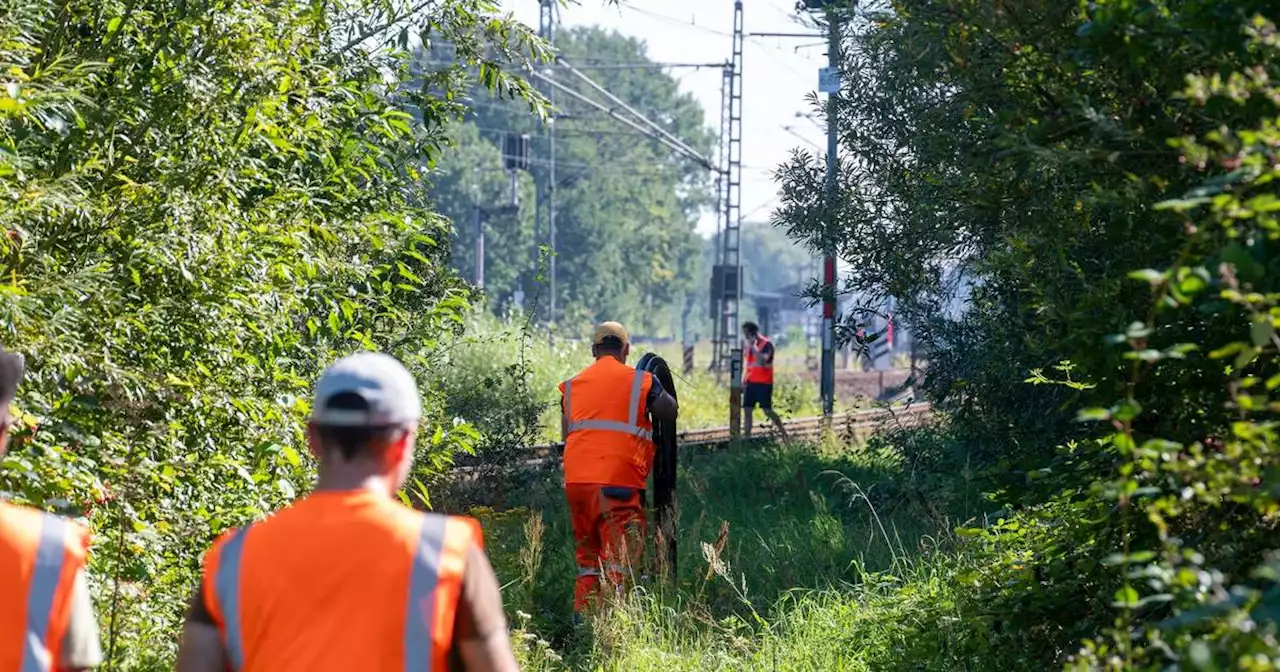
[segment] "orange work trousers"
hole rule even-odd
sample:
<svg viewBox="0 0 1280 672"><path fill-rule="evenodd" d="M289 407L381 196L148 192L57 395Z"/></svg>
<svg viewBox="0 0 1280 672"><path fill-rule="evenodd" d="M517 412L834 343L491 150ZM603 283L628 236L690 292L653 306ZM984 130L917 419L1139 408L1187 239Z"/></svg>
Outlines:
<svg viewBox="0 0 1280 672"><path fill-rule="evenodd" d="M565 485L573 528L578 572L574 594L574 609L577 614L584 611L600 589L602 575L611 585L619 587L641 570L644 560L647 523L640 491L632 488L592 484L572 483Z"/></svg>

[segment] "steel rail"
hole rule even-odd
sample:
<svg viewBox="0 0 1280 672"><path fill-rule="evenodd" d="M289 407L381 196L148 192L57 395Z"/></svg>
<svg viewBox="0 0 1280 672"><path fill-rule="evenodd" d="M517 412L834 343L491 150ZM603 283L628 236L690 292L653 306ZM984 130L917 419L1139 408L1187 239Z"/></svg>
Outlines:
<svg viewBox="0 0 1280 672"><path fill-rule="evenodd" d="M831 430L836 433L857 433L880 428L887 422L894 421L905 427L917 426L931 414L931 406L927 403L919 403L906 406L865 409L832 416ZM712 446L730 442L731 436L729 426L688 430L678 433L678 443L682 446ZM524 450L526 458L513 462L510 466L536 467L561 462L564 446L563 442L530 446ZM807 417L784 421L783 426L791 439L820 437L826 430L826 424L823 417ZM462 456L456 460L453 471L466 473L484 465L484 456ZM775 429L771 426L763 426L748 439L740 436L740 440L756 441L775 437Z"/></svg>

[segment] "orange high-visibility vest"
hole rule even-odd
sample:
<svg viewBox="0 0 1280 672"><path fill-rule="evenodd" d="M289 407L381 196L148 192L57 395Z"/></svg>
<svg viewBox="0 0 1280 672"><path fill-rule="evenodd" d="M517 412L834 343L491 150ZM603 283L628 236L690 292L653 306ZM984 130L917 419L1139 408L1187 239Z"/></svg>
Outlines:
<svg viewBox="0 0 1280 672"><path fill-rule="evenodd" d="M318 492L268 518L220 536L207 555L202 585L207 607L219 629L232 670L248 672L331 671L366 670L409 671L446 670L467 550L472 543L482 548L481 528L475 519L422 513L370 492Z"/></svg>
<svg viewBox="0 0 1280 672"><path fill-rule="evenodd" d="M746 372L746 382L750 383L773 384L773 361L765 362L757 354L765 348L770 342L768 338L761 335L757 337L756 342L745 352Z"/></svg>
<svg viewBox="0 0 1280 672"><path fill-rule="evenodd" d="M652 437L652 423L648 416L646 400L653 384L652 374L632 368L611 357L602 357L575 377L560 385L565 415L568 419L564 464L565 482L622 486L643 489L652 465L655 448Z"/></svg>
<svg viewBox="0 0 1280 672"><path fill-rule="evenodd" d="M0 670L15 670L23 672L50 672L59 668L60 650L70 619L72 588L76 576L83 568L88 554L89 534L87 530L71 521L37 510L0 502Z"/></svg>

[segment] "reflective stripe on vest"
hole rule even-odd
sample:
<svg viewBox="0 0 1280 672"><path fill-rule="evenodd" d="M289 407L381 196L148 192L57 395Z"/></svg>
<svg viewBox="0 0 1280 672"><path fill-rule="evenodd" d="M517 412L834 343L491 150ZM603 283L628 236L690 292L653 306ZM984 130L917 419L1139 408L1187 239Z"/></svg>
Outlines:
<svg viewBox="0 0 1280 672"><path fill-rule="evenodd" d="M564 385L564 404L566 417L571 418L566 431L570 434L578 430L596 430L616 432L638 437L645 440L652 441L652 432L639 425L639 416L640 392L642 388L644 371L637 369L634 375L629 400L628 420L625 422L609 420L597 420L593 419L573 421L571 410L571 391L573 379L566 381Z"/></svg>
<svg viewBox="0 0 1280 672"><path fill-rule="evenodd" d="M244 652L241 625L240 602L240 578L244 542L249 525L233 533L223 546L215 579L215 596L222 614L224 624L222 629L225 649L232 669L239 670L244 668Z"/></svg>
<svg viewBox="0 0 1280 672"><path fill-rule="evenodd" d="M36 555L36 563L27 594L27 607L26 640L24 644L21 672L49 672L53 669L50 651L55 643L45 643L66 556L66 521L50 514L42 516L40 539Z"/></svg>
<svg viewBox="0 0 1280 672"><path fill-rule="evenodd" d="M404 669L431 672L433 665L434 643L431 630L436 608L436 591L448 520L447 516L425 516L419 537L405 602ZM245 653L243 640L239 590L245 537L250 525L234 533L223 545L215 578L215 594L224 622L223 628L224 646L233 670L242 670L245 665Z"/></svg>
<svg viewBox="0 0 1280 672"><path fill-rule="evenodd" d="M423 670L430 671L433 663L433 641L430 625L434 620L437 582L446 533L447 518L443 516L425 516L411 573L409 591L406 602L405 641L405 671Z"/></svg>

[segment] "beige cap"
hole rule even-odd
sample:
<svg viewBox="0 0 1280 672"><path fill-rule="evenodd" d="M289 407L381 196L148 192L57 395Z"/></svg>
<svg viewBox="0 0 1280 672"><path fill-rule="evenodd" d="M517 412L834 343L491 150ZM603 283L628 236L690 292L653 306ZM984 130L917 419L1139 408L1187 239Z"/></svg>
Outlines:
<svg viewBox="0 0 1280 672"><path fill-rule="evenodd" d="M620 323L612 321L606 321L597 326L594 332L592 340L592 345L601 345L605 339L611 337L620 340L623 345L629 344L629 337L627 331Z"/></svg>

